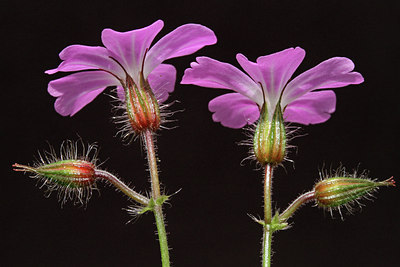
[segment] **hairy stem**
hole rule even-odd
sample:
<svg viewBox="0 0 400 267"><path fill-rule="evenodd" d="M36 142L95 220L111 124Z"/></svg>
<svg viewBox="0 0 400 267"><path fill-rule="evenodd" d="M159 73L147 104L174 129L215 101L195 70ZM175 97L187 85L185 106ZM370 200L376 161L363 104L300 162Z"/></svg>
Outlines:
<svg viewBox="0 0 400 267"><path fill-rule="evenodd" d="M102 178L110 182L118 189L126 195L135 201L139 203L144 205L148 205L149 201L150 200L146 197L136 192L130 188L115 176L112 174L106 171L102 170L95 170L95 174L97 178Z"/></svg>
<svg viewBox="0 0 400 267"><path fill-rule="evenodd" d="M157 229L159 240L162 264L163 267L169 267L170 265L169 252L163 212L162 209L162 205L157 201L161 195L160 190L160 186L158 174L156 153L153 138L153 133L148 129L143 132L142 137L144 137L147 156L151 179L151 183L152 197L155 202L155 206L153 212L155 217Z"/></svg>
<svg viewBox="0 0 400 267"><path fill-rule="evenodd" d="M267 224L271 223L272 217L272 183L273 167L269 164L267 164L265 168L264 185L264 219L266 224Z"/></svg>
<svg viewBox="0 0 400 267"><path fill-rule="evenodd" d="M272 235L273 233L266 228L268 227L264 227L263 238L263 258L262 267L270 267L271 263L271 255Z"/></svg>
<svg viewBox="0 0 400 267"><path fill-rule="evenodd" d="M265 224L263 228L263 238L262 261L262 267L269 267L271 263L271 253L272 235L273 233L271 229L272 213L272 184L273 166L269 164L265 165L264 188L264 222Z"/></svg>
<svg viewBox="0 0 400 267"><path fill-rule="evenodd" d="M314 199L314 192L312 191L308 192L307 192L301 195L296 199L287 207L285 211L284 211L279 215L279 219L281 222L285 222L286 221L294 214L296 210L302 206L304 204Z"/></svg>

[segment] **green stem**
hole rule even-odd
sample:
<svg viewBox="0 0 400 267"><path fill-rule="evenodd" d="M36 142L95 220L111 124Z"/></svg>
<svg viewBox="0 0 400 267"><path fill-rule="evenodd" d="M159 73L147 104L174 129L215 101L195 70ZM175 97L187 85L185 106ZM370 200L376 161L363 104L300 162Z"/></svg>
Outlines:
<svg viewBox="0 0 400 267"><path fill-rule="evenodd" d="M272 231L267 230L267 226L264 227L263 240L263 262L262 266L265 267L270 267L271 263L271 254L272 236Z"/></svg>
<svg viewBox="0 0 400 267"><path fill-rule="evenodd" d="M262 267L269 267L271 264L271 253L272 235L273 233L271 229L272 213L272 184L273 166L268 163L265 167L264 188L264 222L265 224L263 228L263 238L262 261Z"/></svg>
<svg viewBox="0 0 400 267"><path fill-rule="evenodd" d="M157 231L159 237L160 249L161 253L162 265L164 267L169 267L170 265L169 252L167 238L166 230L164 220L162 209L162 205L156 205L154 209L154 213L156 221Z"/></svg>
<svg viewBox="0 0 400 267"><path fill-rule="evenodd" d="M160 190L160 186L157 167L157 161L154 143L153 138L153 133L149 130L145 130L142 135L145 141L148 161L151 179L152 198L155 202L155 206L153 210L156 222L158 236L159 240L162 264L162 267L170 267L169 251L168 247L167 236L165 228L164 217L162 210L162 205L157 201L161 195Z"/></svg>

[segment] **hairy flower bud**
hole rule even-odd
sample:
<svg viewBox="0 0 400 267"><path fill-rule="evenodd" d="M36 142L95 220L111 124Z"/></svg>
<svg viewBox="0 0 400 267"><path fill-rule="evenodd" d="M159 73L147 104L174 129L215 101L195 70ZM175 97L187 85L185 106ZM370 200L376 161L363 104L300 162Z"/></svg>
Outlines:
<svg viewBox="0 0 400 267"><path fill-rule="evenodd" d="M273 114L272 119L270 117L265 103L260 114L260 118L257 126L255 132L253 141L254 149L254 153L256 158L262 165L271 164L275 165L280 163L284 160L286 153L286 131L280 104L278 103Z"/></svg>
<svg viewBox="0 0 400 267"><path fill-rule="evenodd" d="M343 205L346 205L364 196L366 196L379 187L384 186L395 186L395 182L392 177L384 181L375 181L368 179L363 178L343 177L334 177L325 179L317 183L314 188L314 197L318 206L326 208L337 208Z"/></svg>
<svg viewBox="0 0 400 267"><path fill-rule="evenodd" d="M76 204L86 204L92 194L93 189L96 189L97 172L96 165L97 146L94 144L90 145L86 148L81 140L74 142L69 140L62 143L60 150L60 154L56 155L54 148L50 146L50 150L43 153L39 153L39 157L40 161L35 163L34 166L28 166L15 163L13 166L15 171L19 171L31 173L33 178L37 178L40 188L47 187L46 196L49 196L53 191L57 191L58 198L63 205L67 200L71 200ZM81 149L81 153L77 152Z"/></svg>
<svg viewBox="0 0 400 267"><path fill-rule="evenodd" d="M13 165L15 171L19 171L30 172L40 176L52 182L61 186L67 186L73 188L82 188L90 186L95 183L96 178L95 175L95 167L93 163L87 161L81 160L63 160L47 164L36 167L31 167L23 165L17 164Z"/></svg>
<svg viewBox="0 0 400 267"><path fill-rule="evenodd" d="M148 129L154 132L160 127L160 115L159 106L156 98L150 87L149 83L144 79L143 74L141 74L140 82L139 86L135 84L131 77L127 76L126 82L124 87L125 95L126 111L130 125L135 133L140 133Z"/></svg>

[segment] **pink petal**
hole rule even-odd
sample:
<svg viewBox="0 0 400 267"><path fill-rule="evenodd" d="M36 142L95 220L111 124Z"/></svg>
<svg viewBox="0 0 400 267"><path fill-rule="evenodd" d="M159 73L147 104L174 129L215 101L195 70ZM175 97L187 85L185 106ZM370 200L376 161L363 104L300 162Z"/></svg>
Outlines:
<svg viewBox="0 0 400 267"><path fill-rule="evenodd" d="M288 84L284 92L282 100L282 105L286 105L296 99L310 91L317 89L343 87L352 84L358 84L363 82L364 80L361 74L356 72L351 72L354 68L354 64L350 59L343 57L334 57L323 62L311 69L301 74L290 82Z"/></svg>
<svg viewBox="0 0 400 267"><path fill-rule="evenodd" d="M160 19L151 25L144 28L126 32L119 32L109 29L104 29L102 33L102 39L103 43L117 61L122 64L125 69L137 84L138 82L139 73L142 69L142 64L146 51L150 46L155 37L163 27L164 23Z"/></svg>
<svg viewBox="0 0 400 267"><path fill-rule="evenodd" d="M174 66L167 64L161 64L152 71L148 77L148 81L152 90L156 97L159 103L162 103L168 99L169 93L173 92L175 86L176 76L176 70Z"/></svg>
<svg viewBox="0 0 400 267"><path fill-rule="evenodd" d="M274 108L280 97L282 91L290 78L303 60L306 52L300 47L291 48L272 54L266 56L262 56L257 59L257 63L251 62L243 54L237 54L237 60L244 70L252 77L255 82L262 84L266 98L272 105L270 108Z"/></svg>
<svg viewBox="0 0 400 267"><path fill-rule="evenodd" d="M160 64L167 59L191 54L197 51L207 45L211 45L216 43L217 39L213 31L206 27L198 24L186 24L179 27L162 38L151 48L146 57L145 70L145 78L155 68Z"/></svg>
<svg viewBox="0 0 400 267"><path fill-rule="evenodd" d="M311 124L315 124L322 123L326 121L330 118L330 114L335 111L336 102L336 98L335 93L331 90L321 91L311 92L307 93L289 104L286 108L284 112L284 118L286 121L298 123L306 125Z"/></svg>
<svg viewBox="0 0 400 267"><path fill-rule="evenodd" d="M80 45L71 45L62 50L59 56L63 61L56 69L48 70L44 73L53 74L60 71L66 72L69 71L76 71L92 69L101 69L109 71L120 77L124 77L124 73L120 66L116 62L111 59L108 51L103 47L96 47Z"/></svg>
<svg viewBox="0 0 400 267"><path fill-rule="evenodd" d="M123 87L121 86L117 86L116 88L116 92L119 99L123 102L125 101L125 92Z"/></svg>
<svg viewBox="0 0 400 267"><path fill-rule="evenodd" d="M101 71L89 71L85 72L80 72L49 82L48 89L49 94L57 98L55 104L55 108L58 113L64 116L72 116L89 103L108 86L114 86L119 84L118 80L108 73Z"/></svg>
<svg viewBox="0 0 400 267"><path fill-rule="evenodd" d="M181 84L192 84L205 87L229 89L233 90L249 98L262 107L263 101L263 97L261 89L250 77L235 67L227 63L220 62L216 60L206 57L196 57L197 62L191 62L191 68L186 69L182 79Z"/></svg>
<svg viewBox="0 0 400 267"><path fill-rule="evenodd" d="M174 66L167 64L161 64L149 75L148 80L151 88L157 99L160 104L167 100L169 93L173 92L175 86L176 74L176 70ZM117 86L116 91L117 91L117 95L120 100L124 102L125 100L125 94L124 90L122 86Z"/></svg>
<svg viewBox="0 0 400 267"><path fill-rule="evenodd" d="M236 93L228 93L215 98L209 102L209 110L214 113L212 117L215 122L220 122L223 126L237 129L243 127L248 124L253 124L259 117L260 112L257 104L252 101L246 97L240 94Z"/></svg>

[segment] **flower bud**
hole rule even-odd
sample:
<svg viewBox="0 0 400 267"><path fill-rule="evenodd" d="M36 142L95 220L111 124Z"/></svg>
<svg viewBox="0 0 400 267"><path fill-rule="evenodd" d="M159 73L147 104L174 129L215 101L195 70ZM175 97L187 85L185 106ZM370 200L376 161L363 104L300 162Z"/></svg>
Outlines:
<svg viewBox="0 0 400 267"><path fill-rule="evenodd" d="M366 196L379 187L384 186L395 186L395 182L392 177L384 181L375 181L363 178L343 177L333 177L331 178L325 179L317 183L314 188L314 197L318 206L322 207L331 208L336 208L350 203L364 196Z"/></svg>
<svg viewBox="0 0 400 267"><path fill-rule="evenodd" d="M261 111L259 121L255 131L253 142L254 146L254 153L257 160L263 165L270 164L275 165L280 163L284 160L286 153L286 131L285 127L282 112L279 102L276 107L273 115L271 120L265 103Z"/></svg>
<svg viewBox="0 0 400 267"><path fill-rule="evenodd" d="M51 163L42 165L37 167L31 167L23 165L17 164L13 165L15 171L19 171L30 172L35 174L43 178L56 184L64 187L77 188L82 188L89 187L94 184L96 179L95 172L95 167L93 163L87 161L81 160L62 160L55 162Z"/></svg>
<svg viewBox="0 0 400 267"><path fill-rule="evenodd" d="M56 155L55 149L51 146L49 151L44 151L44 154L39 153L39 157L40 161L35 163L33 167L14 163L14 171L19 171L32 173L32 178L36 178L41 187L48 187L45 193L46 197L50 196L53 191L57 191L58 198L62 205L68 200L72 200L76 204L86 204L92 194L93 189L96 189L97 172L96 165L97 147L94 143L86 148L81 139L75 142L68 140L62 143L60 150L60 154ZM82 149L81 153L78 151Z"/></svg>
<svg viewBox="0 0 400 267"><path fill-rule="evenodd" d="M160 115L159 106L156 98L150 87L149 83L144 78L141 72L139 86L137 86L131 77L127 75L126 82L124 87L125 95L126 111L130 125L135 133L140 133L148 129L154 132L159 128L160 124Z"/></svg>

